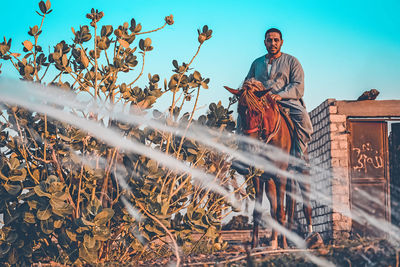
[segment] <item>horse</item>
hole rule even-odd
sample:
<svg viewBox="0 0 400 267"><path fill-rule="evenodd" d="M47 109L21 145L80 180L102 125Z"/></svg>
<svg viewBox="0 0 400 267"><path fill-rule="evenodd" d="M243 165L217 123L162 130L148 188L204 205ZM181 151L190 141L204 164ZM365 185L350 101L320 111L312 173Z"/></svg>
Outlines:
<svg viewBox="0 0 400 267"><path fill-rule="evenodd" d="M270 93L271 89L265 89L262 83L254 79L246 80L240 90L233 89L226 86L223 87L238 97L238 119L242 126L242 132L246 135L277 147L289 155L294 144L293 133L290 129L289 123L281 113L277 102L272 98ZM261 207L264 188L270 203L270 207L271 217L283 227L291 228L294 215L295 201L291 194L294 192L295 184L293 179L288 180L286 176L276 174L269 177L265 172L262 176L253 178L253 184L255 188L256 206ZM303 208L308 226L308 230L312 232L311 221L311 208L309 196L310 188L309 183L300 183L300 187L303 195ZM253 213L253 229L251 245L253 249L258 246L259 241L258 234L258 230L261 214L255 206ZM287 248L287 243L286 236L282 234L278 245L278 232L273 226L270 246L272 249L283 248ZM276 162L276 166L282 170L288 170L289 166L289 156L286 161L282 161ZM284 205L285 192L288 191L286 198L286 207L288 215L288 225L286 225L286 215Z"/></svg>

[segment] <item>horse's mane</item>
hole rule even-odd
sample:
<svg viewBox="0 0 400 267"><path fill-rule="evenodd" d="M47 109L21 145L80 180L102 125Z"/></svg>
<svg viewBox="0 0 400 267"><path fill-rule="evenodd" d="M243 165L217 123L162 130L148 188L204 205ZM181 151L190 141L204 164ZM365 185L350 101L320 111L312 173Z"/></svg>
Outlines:
<svg viewBox="0 0 400 267"><path fill-rule="evenodd" d="M250 79L245 81L241 89L242 93L239 99L239 104L247 107L249 110L259 112L261 113L265 111L266 108L268 108L268 103L272 106L274 106L276 102L275 102L268 93L264 95L264 96L260 98L254 94L258 91L262 91L266 90L262 83L259 81L253 78ZM269 101L262 101L266 98Z"/></svg>

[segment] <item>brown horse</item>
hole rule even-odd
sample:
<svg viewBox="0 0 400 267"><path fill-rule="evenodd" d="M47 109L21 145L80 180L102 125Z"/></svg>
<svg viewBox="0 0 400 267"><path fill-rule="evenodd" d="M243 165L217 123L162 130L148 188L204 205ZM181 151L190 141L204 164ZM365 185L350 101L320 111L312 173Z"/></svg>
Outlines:
<svg viewBox="0 0 400 267"><path fill-rule="evenodd" d="M262 83L254 79L250 79L244 83L240 90L224 87L230 92L239 97L238 106L238 112L242 130L244 134L280 148L289 155L293 144L292 134L287 122L280 112L277 102L273 99L269 93L270 90L266 90ZM266 173L261 177L252 178L256 193L256 205L261 206L262 202L264 187L271 206L270 209L271 217L283 227L287 227L286 222L286 215L284 205L285 191L294 191L294 182L281 175L274 174L270 177ZM259 242L258 235L258 229L261 213L255 208L253 212L253 229L252 248L257 247ZM294 213L294 199L289 194L286 195L286 205L289 223L288 228L290 229ZM308 194L303 194L304 210L305 215L308 225L311 225L311 207ZM278 246L278 232L273 227L271 241L271 247L275 250ZM289 164L289 156L287 162L276 162L276 166L282 170L288 170ZM310 189L309 184L301 183L302 192L309 193ZM283 248L287 247L286 237L283 234L279 246Z"/></svg>

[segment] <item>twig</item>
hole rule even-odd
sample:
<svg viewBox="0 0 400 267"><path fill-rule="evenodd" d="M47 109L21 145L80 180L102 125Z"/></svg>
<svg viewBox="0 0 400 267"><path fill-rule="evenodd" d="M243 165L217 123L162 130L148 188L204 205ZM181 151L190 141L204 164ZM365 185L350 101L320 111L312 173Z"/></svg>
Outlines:
<svg viewBox="0 0 400 267"><path fill-rule="evenodd" d="M168 229L164 224L159 221L156 217L152 215L143 207L141 203L137 202L137 204L142 211L150 218L159 224L165 231L169 236L171 239L175 249L175 254L177 258L176 267L180 266L180 262L181 260L179 254L179 249L175 239L171 232Z"/></svg>
<svg viewBox="0 0 400 267"><path fill-rule="evenodd" d="M200 84L199 87L197 89L197 93L196 98L191 115L188 122L184 133L181 138L179 147L177 153L176 158L179 159L179 155L184 141L185 137L193 119L194 115L197 105L200 92Z"/></svg>
<svg viewBox="0 0 400 267"><path fill-rule="evenodd" d="M164 25L156 29L145 32L134 33L134 35L138 35L150 33L163 29L167 24L166 22Z"/></svg>
<svg viewBox="0 0 400 267"><path fill-rule="evenodd" d="M145 60L145 51L143 51L142 56L142 66L141 71L137 78L133 81L126 86L129 87L135 83L142 75L144 70Z"/></svg>

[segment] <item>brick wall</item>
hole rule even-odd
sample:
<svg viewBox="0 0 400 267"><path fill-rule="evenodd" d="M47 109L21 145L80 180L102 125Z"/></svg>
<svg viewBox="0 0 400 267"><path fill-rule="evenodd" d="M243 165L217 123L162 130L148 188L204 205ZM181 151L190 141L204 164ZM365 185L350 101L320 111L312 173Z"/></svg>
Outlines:
<svg viewBox="0 0 400 267"><path fill-rule="evenodd" d="M351 220L342 214L349 212L350 208L349 195L349 182L347 169L348 161L346 121L346 115L339 115L335 99L328 99L310 112L310 115L314 130L311 141L308 148L310 157L312 181L311 180L312 204L312 218L313 230L320 233L324 240L329 240L341 237L348 237L351 229ZM298 203L296 209L296 220L299 233L305 234L306 222L302 209L302 203Z"/></svg>

